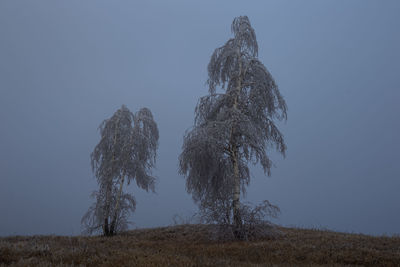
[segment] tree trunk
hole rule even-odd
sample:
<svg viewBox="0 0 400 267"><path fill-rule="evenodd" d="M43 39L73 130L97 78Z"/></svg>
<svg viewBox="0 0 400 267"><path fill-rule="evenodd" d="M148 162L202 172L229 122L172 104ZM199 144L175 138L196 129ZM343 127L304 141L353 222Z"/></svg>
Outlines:
<svg viewBox="0 0 400 267"><path fill-rule="evenodd" d="M104 236L108 236L109 234L109 228L108 221L108 217L106 217L104 221L103 230L103 234Z"/></svg>
<svg viewBox="0 0 400 267"><path fill-rule="evenodd" d="M110 203L111 190L112 190L111 184L107 181L108 183L106 187L105 206L105 213L103 229L103 234L104 236L108 236L110 235L109 222Z"/></svg>
<svg viewBox="0 0 400 267"><path fill-rule="evenodd" d="M233 211L234 233L236 238L241 239L242 237L242 230L241 232L242 225L242 221L240 211L240 186L239 163L239 153L234 134L234 126L232 127L231 136L232 160L233 164L234 174L233 181L234 185L233 192L233 198L232 203ZM238 75L239 75L235 94L233 107L236 111L238 108L238 99L240 94L242 77L242 66L240 48L238 48L237 53L239 65Z"/></svg>
<svg viewBox="0 0 400 267"><path fill-rule="evenodd" d="M242 221L240 211L240 178L239 174L238 157L237 149L235 146L233 150L234 151L233 156L234 179L233 182L234 182L233 195L233 204L232 202L233 210L233 211L234 233L236 238L241 239L242 237L241 229L242 227Z"/></svg>
<svg viewBox="0 0 400 267"><path fill-rule="evenodd" d="M109 223L110 211L110 207L111 203L110 202L112 191L112 182L113 176L112 178L111 176L109 181L105 181L107 182L105 201L105 216L103 230L103 234L106 236L114 235L110 228ZM115 158L115 146L117 142L118 129L119 125L119 120L118 118L116 125L115 132L113 140L113 149L114 149L112 158L111 175L113 175L114 166Z"/></svg>
<svg viewBox="0 0 400 267"><path fill-rule="evenodd" d="M120 186L118 194L116 201L113 217L111 222L110 231L110 235L113 235L115 232L116 223L118 216L119 212L119 208L121 199L121 197L123 186L125 175L124 173L121 179Z"/></svg>

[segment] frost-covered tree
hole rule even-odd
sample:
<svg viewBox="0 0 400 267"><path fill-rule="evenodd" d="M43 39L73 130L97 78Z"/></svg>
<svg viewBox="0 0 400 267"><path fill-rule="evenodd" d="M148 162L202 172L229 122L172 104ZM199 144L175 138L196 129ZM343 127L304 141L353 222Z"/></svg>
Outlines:
<svg viewBox="0 0 400 267"><path fill-rule="evenodd" d="M99 190L94 192L92 195L96 200L83 217L82 222L87 233L99 232L102 231L104 235L112 235L122 230L126 229L130 212L134 212L136 205L136 201L132 195L123 191L124 184L129 185L132 180L136 182L137 186L148 191L155 191L155 177L152 176L151 171L155 165L159 134L157 126L149 109L143 108L134 115L124 104L120 109L116 111L112 117L103 121L99 127L101 138L91 155L91 165L99 186Z"/></svg>
<svg viewBox="0 0 400 267"><path fill-rule="evenodd" d="M242 225L240 202L240 193L245 191L245 187L250 181L249 163L260 164L266 174L269 175L272 164L266 150L273 147L284 155L286 148L283 136L275 124L274 120L285 120L287 116L287 106L279 91L278 87L270 73L258 58L258 46L255 33L247 16L241 16L234 19L231 28L234 37L228 40L223 46L216 49L212 55L208 67L208 77L209 94L201 97L195 110L195 119L193 128L185 133L180 162L180 173L186 176L186 184L188 192L192 194L194 200L202 205L224 205L230 207L223 216L227 222L233 223L236 229L240 229Z"/></svg>

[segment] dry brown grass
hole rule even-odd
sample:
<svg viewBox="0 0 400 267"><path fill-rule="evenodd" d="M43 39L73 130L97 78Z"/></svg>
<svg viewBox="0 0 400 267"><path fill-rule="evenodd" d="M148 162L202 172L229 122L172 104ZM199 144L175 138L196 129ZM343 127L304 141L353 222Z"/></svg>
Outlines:
<svg viewBox="0 0 400 267"><path fill-rule="evenodd" d="M12 237L0 238L0 265L30 266L34 265L47 266L154 266L295 266L301 265L308 266L328 265L333 266L359 265L370 266L400 266L400 237L374 237L365 235L340 233L329 231L286 228L279 228L282 232L281 236L270 239L266 238L254 241L218 242L209 238L209 231L212 226L200 225L179 225L161 228L133 230L114 237L70 237L50 236Z"/></svg>

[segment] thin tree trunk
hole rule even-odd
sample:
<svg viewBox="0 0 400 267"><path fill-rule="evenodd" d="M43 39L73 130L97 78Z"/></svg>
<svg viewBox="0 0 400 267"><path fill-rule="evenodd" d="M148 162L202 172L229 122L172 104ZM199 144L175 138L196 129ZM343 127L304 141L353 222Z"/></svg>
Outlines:
<svg viewBox="0 0 400 267"><path fill-rule="evenodd" d="M103 235L108 236L110 235L109 221L110 203L111 190L112 190L111 184L108 180L107 182L106 190L105 203L105 215L103 229Z"/></svg>
<svg viewBox="0 0 400 267"><path fill-rule="evenodd" d="M240 211L240 187L239 164L239 151L234 139L234 127L232 127L231 136L232 159L234 172L233 183L234 183L233 194L233 198L232 203L233 211L234 233L236 238L241 238L241 233L242 223ZM242 64L240 56L240 50L238 47L237 53L239 64L239 75L235 95L233 108L236 110L238 107L238 100L241 88L242 72Z"/></svg>
<svg viewBox="0 0 400 267"><path fill-rule="evenodd" d="M239 174L238 157L237 149L236 147L232 150L234 151L233 155L234 181L233 179L234 184L233 193L233 204L232 202L233 209L233 213L234 231L235 237L240 239L241 237L241 233L242 223L240 211L240 178Z"/></svg>
<svg viewBox="0 0 400 267"><path fill-rule="evenodd" d="M104 236L108 236L109 234L108 218L107 216L104 221L103 230L103 234Z"/></svg>
<svg viewBox="0 0 400 267"><path fill-rule="evenodd" d="M118 216L119 212L119 208L121 199L122 192L125 176L125 174L123 174L121 179L120 186L118 194L116 201L113 217L111 222L110 233L112 235L113 235L115 231L116 223Z"/></svg>
<svg viewBox="0 0 400 267"><path fill-rule="evenodd" d="M112 178L114 177L110 177L110 181L107 181L106 192L106 196L105 203L106 201L105 214L104 225L103 229L103 233L105 236L109 236L113 234L110 230L111 230L109 225L110 209L110 202L112 191ZM113 147L114 149L112 159L112 166L111 175L113 175L114 164L115 158L115 146L117 142L118 129L119 125L119 119L118 119L116 124L115 135L114 133L113 143Z"/></svg>

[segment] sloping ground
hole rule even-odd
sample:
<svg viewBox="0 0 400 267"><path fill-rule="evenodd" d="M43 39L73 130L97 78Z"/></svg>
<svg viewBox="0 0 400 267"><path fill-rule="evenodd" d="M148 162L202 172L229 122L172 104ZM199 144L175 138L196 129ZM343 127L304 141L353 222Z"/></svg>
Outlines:
<svg viewBox="0 0 400 267"><path fill-rule="evenodd" d="M253 241L244 241L226 242L214 241L209 238L210 226L202 225L179 225L170 227L134 230L114 237L70 237L50 236L14 237L0 238L0 265L30 266L34 265L47 266L77 266L81 265L90 266L234 266L296 266L300 265L313 266L327 265L334 266L353 265L376 266L400 266L400 237L374 237L356 234L349 234L327 231L286 228L280 228L282 235L276 238Z"/></svg>

